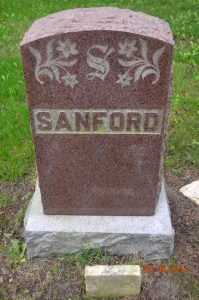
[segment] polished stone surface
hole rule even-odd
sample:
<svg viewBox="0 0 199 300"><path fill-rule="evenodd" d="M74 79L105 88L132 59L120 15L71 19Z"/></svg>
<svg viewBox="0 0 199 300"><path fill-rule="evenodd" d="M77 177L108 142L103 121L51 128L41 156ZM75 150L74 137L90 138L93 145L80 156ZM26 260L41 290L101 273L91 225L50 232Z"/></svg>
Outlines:
<svg viewBox="0 0 199 300"><path fill-rule="evenodd" d="M29 257L47 257L53 254L70 253L74 253L86 248L99 248L106 249L108 252L121 255L135 254L148 260L169 258L173 251L174 243L174 231L171 224L170 212L168 206L164 185L163 185L155 214L154 216L90 216L67 215L65 216L59 215L48 216L43 213L40 190L37 186L32 199L27 209L25 220L25 236L27 243L27 252Z"/></svg>
<svg viewBox="0 0 199 300"><path fill-rule="evenodd" d="M68 10L47 16L34 22L21 43L21 50L26 86L37 167L41 191L44 214L121 216L128 215L153 215L159 198L163 169L164 149L171 81L171 68L173 41L171 31L167 23L155 17L125 9L111 8L96 8Z"/></svg>

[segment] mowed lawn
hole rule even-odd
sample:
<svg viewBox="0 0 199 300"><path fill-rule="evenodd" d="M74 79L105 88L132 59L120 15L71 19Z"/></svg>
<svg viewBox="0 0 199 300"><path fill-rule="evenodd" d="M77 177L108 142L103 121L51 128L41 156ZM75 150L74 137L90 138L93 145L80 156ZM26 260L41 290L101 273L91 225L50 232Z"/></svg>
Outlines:
<svg viewBox="0 0 199 300"><path fill-rule="evenodd" d="M144 12L161 18L167 21L170 25L173 32L176 44L174 54L173 71L173 93L170 108L169 131L167 141L165 165L167 169L178 174L182 172L187 168L196 168L199 164L199 156L198 152L199 142L198 132L199 124L199 16L199 0L157 0L149 1L145 0L129 1L89 1L39 0L0 0L0 129L0 180L15 182L19 179L27 174L31 166L34 165L34 157L25 92L19 48L19 44L24 34L34 20L51 13L69 8L79 7L102 6L116 6Z"/></svg>

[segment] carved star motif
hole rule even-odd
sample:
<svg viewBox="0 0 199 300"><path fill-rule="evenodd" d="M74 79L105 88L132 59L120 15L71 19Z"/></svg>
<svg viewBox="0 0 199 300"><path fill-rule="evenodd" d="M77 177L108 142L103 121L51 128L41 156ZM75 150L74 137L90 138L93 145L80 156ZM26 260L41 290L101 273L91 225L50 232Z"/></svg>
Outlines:
<svg viewBox="0 0 199 300"><path fill-rule="evenodd" d="M67 57L71 54L71 55L75 55L79 53L78 52L76 49L76 43L72 43L69 39L64 40L66 41L60 41L59 39L58 43L59 47L58 45L57 50L61 52Z"/></svg>
<svg viewBox="0 0 199 300"><path fill-rule="evenodd" d="M71 75L68 71L67 75L66 75L61 78L64 82L66 86L69 86L73 88L78 82L76 79L76 75Z"/></svg>
<svg viewBox="0 0 199 300"><path fill-rule="evenodd" d="M119 43L120 50L118 52L119 54L126 55L126 57L130 58L133 53L133 52L137 50L137 47L135 47L136 43L136 40L131 41L127 40L124 40L124 43Z"/></svg>
<svg viewBox="0 0 199 300"><path fill-rule="evenodd" d="M131 76L130 77L128 73L123 73L125 74L118 74L119 79L116 81L116 83L121 84L122 87L129 86L130 84L130 82L133 78Z"/></svg>

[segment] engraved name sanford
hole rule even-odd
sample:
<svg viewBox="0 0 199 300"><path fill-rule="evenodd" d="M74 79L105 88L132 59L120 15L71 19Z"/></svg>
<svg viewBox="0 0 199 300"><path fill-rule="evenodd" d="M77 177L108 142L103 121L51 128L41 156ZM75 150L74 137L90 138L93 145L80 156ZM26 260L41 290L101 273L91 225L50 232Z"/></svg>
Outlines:
<svg viewBox="0 0 199 300"><path fill-rule="evenodd" d="M38 134L140 134L161 135L162 119L163 111L159 109L140 109L136 110L132 109L118 109L114 110L110 109L34 109L33 112L35 132Z"/></svg>

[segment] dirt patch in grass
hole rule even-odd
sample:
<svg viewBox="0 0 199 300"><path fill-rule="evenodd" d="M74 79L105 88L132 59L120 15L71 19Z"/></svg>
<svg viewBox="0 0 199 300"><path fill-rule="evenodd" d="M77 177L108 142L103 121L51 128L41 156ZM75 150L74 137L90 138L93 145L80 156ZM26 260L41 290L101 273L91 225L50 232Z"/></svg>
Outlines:
<svg viewBox="0 0 199 300"><path fill-rule="evenodd" d="M101 252L100 250L86 250L79 254L75 255L66 255L58 258L54 258L39 260L28 260L22 249L24 244L23 229L23 219L25 210L34 190L34 176L31 175L15 184L8 184L2 183L0 187L2 192L9 198L9 202L4 206L1 207L0 218L0 231L1 235L0 258L0 299L51 299L55 300L68 299L92 299L86 297L85 293L84 278L84 266L87 264L105 264L138 263L142 266L143 274L141 293L138 297L126 297L121 299L126 300L130 299L143 300L168 300L176 299L183 300L187 299L196 300L199 296L199 288L198 284L199 272L199 260L198 255L199 251L198 236L199 226L198 222L199 218L199 207L179 193L179 188L197 179L196 175L192 171L188 170L184 176L180 178L169 173L166 175L167 191L171 210L173 226L176 232L174 253L170 260L166 260L150 264L131 256L125 257L110 256ZM161 265L166 269L160 272ZM180 272L180 266L185 267ZM13 241L18 241L14 245ZM178 270L174 269L177 265Z"/></svg>

